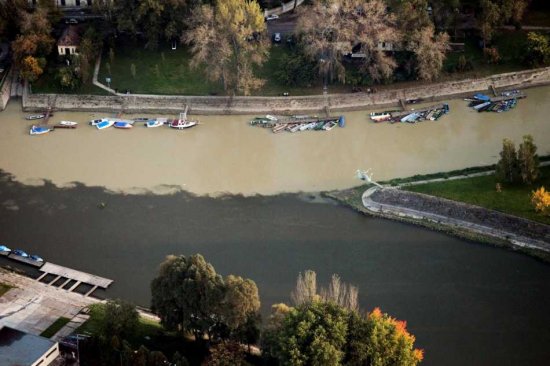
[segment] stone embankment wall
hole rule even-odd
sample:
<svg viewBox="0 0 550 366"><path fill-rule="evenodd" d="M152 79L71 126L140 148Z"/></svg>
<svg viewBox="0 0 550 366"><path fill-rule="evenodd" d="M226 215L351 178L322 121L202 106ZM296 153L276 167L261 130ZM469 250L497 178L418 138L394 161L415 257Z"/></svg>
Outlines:
<svg viewBox="0 0 550 366"><path fill-rule="evenodd" d="M6 107L7 104L10 98L11 88L11 77L12 73L11 68L4 80L0 90L0 111L3 111Z"/></svg>
<svg viewBox="0 0 550 366"><path fill-rule="evenodd" d="M296 113L317 112L331 110L357 110L372 107L395 106L400 99L409 99L442 100L454 96L470 95L474 92L488 90L492 85L496 88L525 88L550 84L550 67L495 75L483 78L414 86L409 88L385 90L375 93L360 93L291 97L254 97L186 96L132 95L96 96L86 95L74 95L32 94L24 92L23 101L23 109L27 111L43 110L49 106L64 110L116 112L123 111L129 113L176 113L182 111L187 104L192 114L247 114L270 113Z"/></svg>

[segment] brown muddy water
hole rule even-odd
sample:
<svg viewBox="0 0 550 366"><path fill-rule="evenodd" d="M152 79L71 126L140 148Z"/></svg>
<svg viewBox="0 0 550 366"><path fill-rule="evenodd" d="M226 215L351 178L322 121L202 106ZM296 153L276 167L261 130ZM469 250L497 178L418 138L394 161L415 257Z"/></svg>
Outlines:
<svg viewBox="0 0 550 366"><path fill-rule="evenodd" d="M259 286L264 316L272 303L287 301L299 271L314 269L323 283L334 273L359 287L362 309L377 307L405 321L417 339L417 346L426 349L425 365L546 365L550 356L550 266L519 253L461 240L414 226L366 217L310 194L271 194L288 191L310 191L355 186L354 169L371 167L380 179L494 163L503 137L519 140L525 133L532 133L542 154L550 152L548 124L550 88L528 90L529 97L508 113L478 114L467 109L464 101L451 102L451 114L438 121L412 125L376 125L367 122L366 112L346 113L347 127L330 131L274 135L266 130L246 126L247 116L201 117L203 125L189 131L137 128L130 131L111 130L99 131L84 125L73 131L57 131L44 136L30 136L18 104L12 103L0 116L0 200L0 243L40 255L51 262L115 279L114 284L103 296L124 298L145 306L150 302L149 284L165 255L202 253L223 276L231 273L254 279ZM87 113L57 113L54 120L66 119L84 122L93 116Z"/></svg>
<svg viewBox="0 0 550 366"><path fill-rule="evenodd" d="M478 113L467 107L463 100L450 101L451 112L437 121L428 121L417 124L376 124L369 122L366 111L345 113L347 123L345 128L336 128L328 132L314 131L274 134L269 130L246 125L251 116L200 116L201 125L190 130L176 131L164 127L152 129L138 126L131 130L98 130L85 124L90 119L105 116L105 113L57 113L51 121L72 120L82 123L77 130L60 130L41 136L28 136L29 121L24 120L19 103L11 102L6 111L0 113L0 167L25 183L39 184L44 178L62 186L72 182L83 182L89 185L103 186L115 191L138 192L149 190L159 193L180 189L198 194L226 193L237 194L273 194L282 192L317 191L352 187L358 183L354 175L356 170L371 168L376 179L387 179L495 163L504 137L512 138L518 145L522 135L532 133L539 148L539 154L550 154L550 87L527 90L528 98L520 101L515 109L505 113Z"/></svg>

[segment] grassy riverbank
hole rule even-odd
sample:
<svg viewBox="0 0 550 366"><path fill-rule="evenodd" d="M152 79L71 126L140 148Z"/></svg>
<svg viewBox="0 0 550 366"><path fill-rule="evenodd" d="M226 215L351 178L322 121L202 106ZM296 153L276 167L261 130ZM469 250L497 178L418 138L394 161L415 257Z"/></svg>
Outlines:
<svg viewBox="0 0 550 366"><path fill-rule="evenodd" d="M550 167L541 167L541 176L537 182L531 186L517 185L503 185L501 193L496 191L496 186L497 180L493 175L446 181L429 183L417 185L413 185L403 188L410 191L427 194L467 203L525 218L535 221L550 225L550 217L537 214L534 210L530 202L530 198L533 190L541 186L550 187Z"/></svg>

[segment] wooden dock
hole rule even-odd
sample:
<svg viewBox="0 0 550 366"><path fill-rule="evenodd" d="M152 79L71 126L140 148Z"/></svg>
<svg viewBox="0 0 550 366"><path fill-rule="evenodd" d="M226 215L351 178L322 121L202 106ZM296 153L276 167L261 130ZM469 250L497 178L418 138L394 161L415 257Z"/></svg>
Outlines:
<svg viewBox="0 0 550 366"><path fill-rule="evenodd" d="M508 96L504 96L494 97L490 99L490 102L494 103L507 100L516 99L521 99L526 98L526 95L524 93L520 92L517 94L516 94Z"/></svg>
<svg viewBox="0 0 550 366"><path fill-rule="evenodd" d="M51 285L63 277L67 280L59 287L62 288L71 281L77 281L67 290L71 293L74 290L81 284L87 284L93 286L84 296L88 296L94 292L97 288L101 288L105 289L111 285L113 281L109 279L76 270L61 266L52 263L46 262L39 270L44 273L37 279L39 281L49 274L56 276L49 284Z"/></svg>
<svg viewBox="0 0 550 366"><path fill-rule="evenodd" d="M7 257L13 260L28 264L33 266L38 267L42 266L44 262L38 262L33 260L29 258L24 257L17 255L12 252Z"/></svg>

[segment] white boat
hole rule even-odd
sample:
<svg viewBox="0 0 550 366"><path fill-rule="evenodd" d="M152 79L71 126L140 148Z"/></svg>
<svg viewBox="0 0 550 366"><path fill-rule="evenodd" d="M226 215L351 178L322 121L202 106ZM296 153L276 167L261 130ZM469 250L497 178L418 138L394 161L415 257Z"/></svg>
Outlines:
<svg viewBox="0 0 550 366"><path fill-rule="evenodd" d="M60 121L58 124L62 126L77 126L78 124L77 122L71 121Z"/></svg>
<svg viewBox="0 0 550 366"><path fill-rule="evenodd" d="M98 130L100 130L108 128L114 125L115 121L113 120L108 120L106 119L102 121L95 125Z"/></svg>
<svg viewBox="0 0 550 366"><path fill-rule="evenodd" d="M48 133L48 132L52 131L52 128L44 126L37 126L33 125L30 130L30 135L39 135Z"/></svg>
<svg viewBox="0 0 550 366"><path fill-rule="evenodd" d="M95 119L90 121L89 124L93 126L95 126L102 122L109 120L107 118L103 118L101 119Z"/></svg>
<svg viewBox="0 0 550 366"><path fill-rule="evenodd" d="M299 131L301 126L303 125L301 124L294 124L290 129L289 131L292 133Z"/></svg>
<svg viewBox="0 0 550 366"><path fill-rule="evenodd" d="M198 121L190 120L177 119L172 121L169 125L169 127L180 130L190 128L195 126L198 125Z"/></svg>
<svg viewBox="0 0 550 366"><path fill-rule="evenodd" d="M329 121L331 122L327 122L323 127L323 128L325 131L329 131L335 127L336 125L337 127L338 122L334 121Z"/></svg>
<svg viewBox="0 0 550 366"><path fill-rule="evenodd" d="M370 113L370 119L377 122L381 122L390 118L391 116L392 115L388 112L372 112L374 113Z"/></svg>
<svg viewBox="0 0 550 366"><path fill-rule="evenodd" d="M270 115L266 115L265 118L272 121L277 121L278 119L277 117Z"/></svg>
<svg viewBox="0 0 550 366"><path fill-rule="evenodd" d="M25 118L28 120L32 120L41 119L45 118L45 114L38 114L34 115L30 115Z"/></svg>
<svg viewBox="0 0 550 366"><path fill-rule="evenodd" d="M313 122L306 124L306 128L304 129L308 130L312 130L317 126L317 122Z"/></svg>
<svg viewBox="0 0 550 366"><path fill-rule="evenodd" d="M165 122L167 122L167 119L162 119L164 120L158 119L152 119L154 120L149 120L145 123L145 127L152 128L158 127L164 125Z"/></svg>

